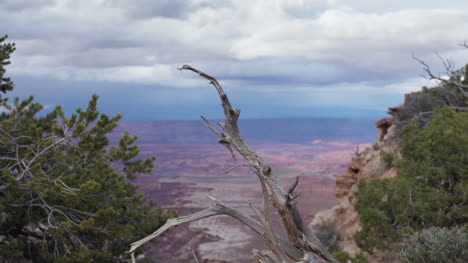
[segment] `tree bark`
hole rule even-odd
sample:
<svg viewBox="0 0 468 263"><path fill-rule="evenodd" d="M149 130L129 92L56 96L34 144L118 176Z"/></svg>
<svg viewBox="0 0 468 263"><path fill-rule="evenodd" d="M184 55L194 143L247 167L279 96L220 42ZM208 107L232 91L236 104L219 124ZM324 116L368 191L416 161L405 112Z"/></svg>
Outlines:
<svg viewBox="0 0 468 263"><path fill-rule="evenodd" d="M245 142L240 133L237 122L240 115L240 109L234 109L222 87L216 79L189 65L184 65L178 70L189 70L208 80L217 90L223 108L225 120L218 123L222 130L216 129L209 121L202 117L207 127L219 136L218 142L224 145L230 152L235 162L232 168L225 171L228 172L238 167L249 167L257 176L262 189L262 205L260 211L251 206L259 217L261 222L243 214L237 210L226 205L214 198L209 196L216 204L195 214L168 220L165 225L152 234L132 244L129 253L133 256L135 250L174 226L221 214L228 215L238 220L263 238L270 251L262 251L254 250L254 261L260 262L337 262L308 227L296 206L294 191L299 182L297 177L293 185L287 190L280 184L277 176L269 164ZM282 238L272 226L269 208L270 201L281 218L287 234L287 239ZM238 164L236 153L243 157L246 163Z"/></svg>

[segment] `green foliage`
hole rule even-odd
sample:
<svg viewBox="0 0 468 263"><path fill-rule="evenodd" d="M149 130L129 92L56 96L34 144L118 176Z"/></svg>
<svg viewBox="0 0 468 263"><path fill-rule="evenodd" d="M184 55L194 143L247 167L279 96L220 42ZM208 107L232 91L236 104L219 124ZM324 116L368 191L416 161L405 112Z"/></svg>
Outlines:
<svg viewBox="0 0 468 263"><path fill-rule="evenodd" d="M389 152L381 151L380 154L380 156L386 167L389 168L393 167L397 165L397 156L395 152Z"/></svg>
<svg viewBox="0 0 468 263"><path fill-rule="evenodd" d="M385 249L392 243L398 241L399 235L393 226L397 215L408 213L407 204L405 200L409 199L410 183L404 178L398 177L394 179L388 178L380 180L374 180L368 183L361 181L357 184L359 190L357 194L358 200L356 207L360 214L362 225L362 230L355 235L355 239L358 245L368 252L372 252L372 248Z"/></svg>
<svg viewBox="0 0 468 263"><path fill-rule="evenodd" d="M423 129L418 128L414 123L406 126L403 132L404 143L401 151L402 157L398 164L401 169L395 178L359 182L357 195L358 201L356 207L361 216L362 230L355 235L355 240L359 246L370 253L374 248L381 249L389 249L402 238L402 234L433 226L453 226L466 224L468 220L468 208L465 204L468 200L468 191L466 183L468 179L468 113L455 113L450 107L443 107L435 110L434 116L431 122Z"/></svg>
<svg viewBox="0 0 468 263"><path fill-rule="evenodd" d="M13 83L10 78L8 78L4 76L6 71L5 66L11 63L9 61L11 53L15 51L15 46L13 43L9 43L3 44L3 43L7 38L6 34L5 36L1 37L0 38L0 92L5 93L12 90L14 86ZM0 101L1 99L1 93L0 95Z"/></svg>
<svg viewBox="0 0 468 263"><path fill-rule="evenodd" d="M468 229L464 227L442 228L432 227L428 229L425 229L407 237L405 241L400 244L399 249L398 256L403 263L463 263L468 262Z"/></svg>
<svg viewBox="0 0 468 263"><path fill-rule="evenodd" d="M435 93L426 90L419 93L412 94L407 100L406 104L402 107L398 113L400 121L407 123L404 121L410 121L418 114L425 112L430 112L435 107L441 106L440 101L436 98Z"/></svg>
<svg viewBox="0 0 468 263"><path fill-rule="evenodd" d="M467 97L460 90L460 88L449 82L442 82L438 87L429 88L424 86L420 92L413 93L408 96L405 104L400 109L397 115L400 121L398 125L400 131L408 124L412 121L416 121L416 124L420 127L424 127L432 120L432 111L436 108L445 106L454 107L468 107L468 102ZM461 84L468 85L468 71L467 73L468 63L465 67L459 70L452 72L449 77L451 82L456 82Z"/></svg>
<svg viewBox="0 0 468 263"><path fill-rule="evenodd" d="M121 116L110 117L97 111L98 96L94 95L85 110L77 109L75 114L67 118L59 105L44 117L36 117L43 105L33 101L32 97L22 101L16 98L11 106L2 100L0 106L6 109L0 118L0 258L7 260L27 259L37 262L123 262L129 259L124 252L129 249L129 244L151 233L165 222L168 218L176 216L174 212L157 208L157 203L146 200L143 194L136 191L138 187L127 181L142 173L148 173L152 170L155 157L144 159L138 158L139 149L134 143L136 139L125 132L117 147L109 146L108 134L117 126Z"/></svg>
<svg viewBox="0 0 468 263"><path fill-rule="evenodd" d="M347 262L356 263L368 263L368 261L366 257L361 253L359 253L354 257L353 257L348 253L344 251L337 251L331 254L337 260L342 263L349 263Z"/></svg>

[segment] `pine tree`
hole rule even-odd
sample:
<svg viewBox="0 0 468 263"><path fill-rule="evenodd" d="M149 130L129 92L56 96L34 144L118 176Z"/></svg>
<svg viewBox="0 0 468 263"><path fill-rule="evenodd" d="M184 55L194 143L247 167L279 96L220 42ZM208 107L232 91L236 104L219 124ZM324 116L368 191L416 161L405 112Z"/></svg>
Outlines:
<svg viewBox="0 0 468 263"><path fill-rule="evenodd" d="M379 179L368 182L363 181L359 182L357 196L358 202L356 207L360 214L362 225L362 231L358 232L355 237L358 244L368 252L372 252L373 248L384 249L390 248L400 240L405 233L410 233L433 226L444 227L462 226L468 224L468 188L466 184L468 180L468 113L457 113L449 107L436 108L432 120L425 128L420 128L414 123L410 124L404 128L403 135L402 158L398 165L400 169L398 175L394 178Z"/></svg>
<svg viewBox="0 0 468 263"><path fill-rule="evenodd" d="M163 224L168 218L176 216L174 211L165 211L157 207L157 203L146 199L143 194L137 192L138 187L128 182L139 174L152 172L154 157L144 159L138 158L139 151L138 146L133 144L137 138L125 133L121 138L118 146L109 146L108 134L117 126L121 116L110 117L97 111L98 96L94 94L86 110L79 109L68 119L59 105L43 117L37 117L43 106L31 97L23 101L16 98L11 106L4 99L0 106L4 109L0 121L0 258L14 262L30 261L39 262L122 262L129 259L125 252L131 242L147 235ZM14 86L9 79L3 77L5 61L14 49L12 44L3 44L0 49L2 53L0 67L3 82L2 91L11 90Z"/></svg>
<svg viewBox="0 0 468 263"><path fill-rule="evenodd" d="M4 76L4 75L6 71L4 67L5 66L9 64L10 64L10 57L11 53L13 53L15 49L15 45L12 43L1 44L7 39L6 35L2 37L0 37L0 92L4 93L13 89L13 83L10 78ZM1 98L1 93L0 94L0 100Z"/></svg>

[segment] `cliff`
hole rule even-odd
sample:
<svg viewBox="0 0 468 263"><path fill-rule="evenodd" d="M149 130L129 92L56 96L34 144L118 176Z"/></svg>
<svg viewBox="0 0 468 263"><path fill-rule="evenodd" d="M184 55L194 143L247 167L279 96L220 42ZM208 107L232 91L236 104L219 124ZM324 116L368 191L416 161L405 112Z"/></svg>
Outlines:
<svg viewBox="0 0 468 263"><path fill-rule="evenodd" d="M361 152L357 152L349 163L347 172L336 179L335 193L338 204L329 210L322 211L315 215L314 219L309 226L312 230L316 230L324 222L334 222L339 236L337 248L348 252L353 255L361 251L355 242L353 237L356 232L360 231L361 227L360 218L355 206L357 201L353 194L357 189L357 184L359 180L364 178L369 179L392 177L396 176L399 168L387 165L381 156L383 152L398 152L399 148L397 134L398 117L396 117L401 107L392 107L387 111L392 117L384 118L376 122L378 134L378 140L370 147ZM373 255L372 262L378 261L379 255ZM408 96L404 99L407 100Z"/></svg>

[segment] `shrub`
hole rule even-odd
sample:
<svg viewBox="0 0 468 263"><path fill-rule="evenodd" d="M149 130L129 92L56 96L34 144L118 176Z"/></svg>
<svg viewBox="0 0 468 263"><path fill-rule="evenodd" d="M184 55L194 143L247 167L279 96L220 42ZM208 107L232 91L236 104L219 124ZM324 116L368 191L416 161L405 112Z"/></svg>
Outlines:
<svg viewBox="0 0 468 263"><path fill-rule="evenodd" d="M381 151L380 154L380 156L386 167L389 168L396 166L397 158L396 153L394 152L389 152Z"/></svg>
<svg viewBox="0 0 468 263"><path fill-rule="evenodd" d="M421 128L425 127L432 119L434 109L442 106L455 107L468 107L466 97L457 88L450 84L442 82L440 86L431 88L423 87L421 91L410 95L405 103L397 114L400 121L398 125L398 130L402 131L403 127L410 123L412 121L416 121L417 126ZM463 83L462 79L466 80L467 75L464 68L453 73L452 80ZM467 63L466 67L468 67Z"/></svg>
<svg viewBox="0 0 468 263"><path fill-rule="evenodd" d="M363 181L358 182L358 190L355 194L358 200L356 208L360 214L362 226L362 230L356 234L354 238L359 246L370 253L375 249L389 249L402 239L402 233L418 231L431 226L448 227L464 224L468 222L468 208L465 204L468 200L466 184L468 180L468 113L455 113L450 107L435 109L433 119L425 128L421 129L413 123L404 128L403 135L403 144L401 152L401 159L398 163L400 168L397 177L373 180L369 182Z"/></svg>
<svg viewBox="0 0 468 263"><path fill-rule="evenodd" d="M468 229L464 227L442 228L436 227L431 227L431 228L420 231L411 236L407 237L405 241L401 243L397 255L403 263L463 263L468 262Z"/></svg>
<svg viewBox="0 0 468 263"><path fill-rule="evenodd" d="M0 174L0 262L129 262L125 252L133 241L146 236L163 224L168 218L176 216L176 212L159 209L156 202L147 200L143 194L137 191L138 187L127 181L143 173L152 172L154 157L143 159L139 156L139 148L134 143L137 138L126 133L121 138L118 146L109 146L108 134L117 126L121 116L110 117L97 111L98 95L94 95L85 110L79 109L71 117L66 117L60 106L44 116L37 116L43 107L40 103L34 102L32 96L21 102L17 97L12 104L7 104L7 98L0 99ZM5 61L13 50L11 45L1 45L4 38L0 38L0 91L7 91L13 88L12 82L3 76Z"/></svg>
<svg viewBox="0 0 468 263"><path fill-rule="evenodd" d="M440 105L439 101L435 97L433 93L429 92L424 92L422 93L417 93L410 96L409 97L407 102L398 113L399 120L403 122L412 120L414 117L416 115L423 112L430 112L435 107Z"/></svg>

